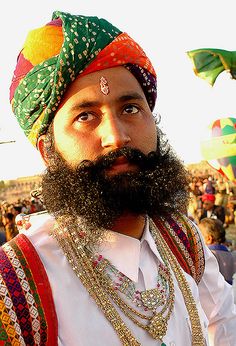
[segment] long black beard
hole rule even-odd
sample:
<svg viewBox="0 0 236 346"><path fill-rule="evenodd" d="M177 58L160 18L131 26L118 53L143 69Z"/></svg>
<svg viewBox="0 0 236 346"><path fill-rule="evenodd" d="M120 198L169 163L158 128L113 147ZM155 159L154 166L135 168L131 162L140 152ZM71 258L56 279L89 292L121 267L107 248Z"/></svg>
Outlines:
<svg viewBox="0 0 236 346"><path fill-rule="evenodd" d="M44 203L48 211L57 218L65 217L66 220L74 220L74 228L78 227L78 219L83 221L84 225L90 230L94 230L98 228L111 228L115 220L125 213L130 213L139 215L146 214L152 217L165 215L176 211L177 210L185 211L188 200L188 175L182 163L171 150L163 155L159 152L151 152L146 156L139 150L126 147L111 152L104 156L100 157L95 161L84 161L76 168L70 168L63 158L55 150L51 153L50 164L43 177L42 182L42 192ZM137 171L124 173L110 176L106 174L107 170L119 156L125 156L129 162L134 164L138 167Z"/></svg>

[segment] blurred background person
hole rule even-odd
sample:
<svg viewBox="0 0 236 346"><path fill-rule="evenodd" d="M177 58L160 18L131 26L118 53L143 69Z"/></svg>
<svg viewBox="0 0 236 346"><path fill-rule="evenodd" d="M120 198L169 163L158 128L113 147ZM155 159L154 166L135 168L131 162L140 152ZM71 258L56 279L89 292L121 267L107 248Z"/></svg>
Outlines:
<svg viewBox="0 0 236 346"><path fill-rule="evenodd" d="M211 176L207 177L209 178L204 179L203 183L203 187L204 193L209 194L215 194L215 192L214 181L213 181Z"/></svg>
<svg viewBox="0 0 236 346"><path fill-rule="evenodd" d="M228 283L232 285L233 276L236 271L236 269L233 255L225 244L226 240L225 235L225 230L222 222L218 219L205 218L200 221L199 226L203 236L205 243L215 256L218 262L220 271L223 276Z"/></svg>
<svg viewBox="0 0 236 346"><path fill-rule="evenodd" d="M18 231L15 222L15 217L13 213L8 212L3 215L3 224L5 229L6 241L8 241L15 237L18 233Z"/></svg>
<svg viewBox="0 0 236 346"><path fill-rule="evenodd" d="M223 206L219 206L215 205L215 195L211 194L203 194L201 198L202 199L203 207L200 212L200 214L199 221L200 221L205 218L219 219L224 225L225 221L225 209Z"/></svg>
<svg viewBox="0 0 236 346"><path fill-rule="evenodd" d="M221 206L226 207L226 206L228 202L229 194L230 190L228 180L227 182L227 178L223 177L220 176L216 181L215 189L216 195L216 199L215 204Z"/></svg>
<svg viewBox="0 0 236 346"><path fill-rule="evenodd" d="M236 205L234 201L228 201L227 205L225 209L225 223L226 227L230 227L231 225L235 226L236 216Z"/></svg>

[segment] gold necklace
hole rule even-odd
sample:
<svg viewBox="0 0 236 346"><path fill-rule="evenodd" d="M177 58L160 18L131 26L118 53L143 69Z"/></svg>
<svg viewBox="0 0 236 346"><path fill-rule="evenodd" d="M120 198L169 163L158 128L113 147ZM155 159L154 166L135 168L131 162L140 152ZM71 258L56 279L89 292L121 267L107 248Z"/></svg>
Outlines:
<svg viewBox="0 0 236 346"><path fill-rule="evenodd" d="M58 223L52 231L52 236L57 240L65 255L68 261L76 275L80 280L90 295L95 301L104 314L108 321L110 322L121 341L123 346L142 346L135 338L127 327L114 307L107 296L107 295L101 287L96 275L93 269L92 264L87 255L85 251L84 246L81 246L79 237L75 239L76 234L70 233L67 228L62 228Z"/></svg>
<svg viewBox="0 0 236 346"><path fill-rule="evenodd" d="M96 272L93 267L92 262L86 251L85 247L81 245L81 240L77 232L70 232L67 228L63 228L58 224L52 232L52 234L57 240L73 270L94 300L101 309L108 320L112 325L123 345L135 346L140 344L134 337L121 318L118 312L113 305L109 298L123 311L126 316L132 320L135 324L144 329L155 339L162 340L167 330L167 325L173 309L174 301L174 286L172 276L169 283L169 297L168 302L161 311L154 314L151 317L140 313L126 303L122 299L113 288L111 283L102 270ZM192 328L192 346L203 346L205 345L198 313L195 302L187 282L178 262L159 232L151 219L150 221L150 230L159 251L168 269L172 269L176 278L184 299L187 310L189 315ZM147 295L146 299L151 299L151 290L147 290ZM139 320L148 320L148 324L145 324Z"/></svg>
<svg viewBox="0 0 236 346"><path fill-rule="evenodd" d="M168 269L164 264L160 263L156 267L158 272L156 282L156 286L155 288L143 291L137 290L134 282L121 272L113 265L109 261L99 254L94 255L91 253L92 262L96 272L104 271L104 275L108 277L114 290L117 290L140 309L141 309L155 313L157 309L166 303L170 295L169 290L170 273Z"/></svg>
<svg viewBox="0 0 236 346"><path fill-rule="evenodd" d="M169 275L169 280L168 284L169 288L169 293L168 298L162 309L159 311L152 311L152 315L146 315L138 311L125 302L114 288L111 278L105 273L106 263L104 265L97 268L97 271L95 267L95 269L99 281L103 289L113 301L124 313L131 320L137 325L148 332L153 338L158 340L162 340L166 333L169 319L173 310L174 302L174 287L173 280L171 275ZM156 304L156 289L149 290L143 291L142 295L146 305L152 308L152 303ZM169 272L170 270L169 265L164 256L164 262ZM149 323L145 324L139 320L149 321Z"/></svg>

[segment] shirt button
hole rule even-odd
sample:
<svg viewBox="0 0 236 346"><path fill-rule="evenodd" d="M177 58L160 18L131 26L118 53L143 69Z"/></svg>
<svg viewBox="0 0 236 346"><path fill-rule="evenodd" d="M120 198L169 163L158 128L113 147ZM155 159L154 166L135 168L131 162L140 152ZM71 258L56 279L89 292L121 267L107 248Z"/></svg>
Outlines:
<svg viewBox="0 0 236 346"><path fill-rule="evenodd" d="M175 346L176 345L175 342L170 342L169 346L170 345L171 346Z"/></svg>

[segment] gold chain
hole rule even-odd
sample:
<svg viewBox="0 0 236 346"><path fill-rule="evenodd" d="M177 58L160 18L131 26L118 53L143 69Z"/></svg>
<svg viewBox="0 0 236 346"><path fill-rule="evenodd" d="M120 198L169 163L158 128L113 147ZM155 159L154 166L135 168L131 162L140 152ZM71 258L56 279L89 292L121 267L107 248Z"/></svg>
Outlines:
<svg viewBox="0 0 236 346"><path fill-rule="evenodd" d="M142 346L135 338L127 327L114 307L110 301L107 295L101 287L93 268L92 264L87 255L84 249L84 247L79 244L79 240L73 238L69 232L67 228L61 229L59 225L57 225L52 232L52 234L57 240L73 270L82 283L96 303L100 308L109 322L110 322L121 341L123 346Z"/></svg>
<svg viewBox="0 0 236 346"><path fill-rule="evenodd" d="M138 346L140 344L134 337L111 302L110 299L123 311L126 316L130 319L138 326L144 329L155 339L162 340L167 330L168 321L173 310L174 300L174 286L171 273L169 283L169 298L167 303L160 312L156 312L153 316L147 316L140 313L126 303L122 299L112 286L111 280L102 271L96 272L92 264L91 258L87 255L86 250L81 244L80 238L76 232L70 232L67 228L63 228L58 224L52 232L52 234L57 240L73 270L96 303L101 309L108 320L112 325L123 345L128 346ZM150 229L158 249L168 270L172 269L176 278L184 299L187 310L189 315L192 328L192 346L203 346L205 345L198 313L195 302L190 289L178 262L159 232L151 219L150 221ZM137 318L149 320L149 324L143 324ZM163 315L167 310L166 316Z"/></svg>

